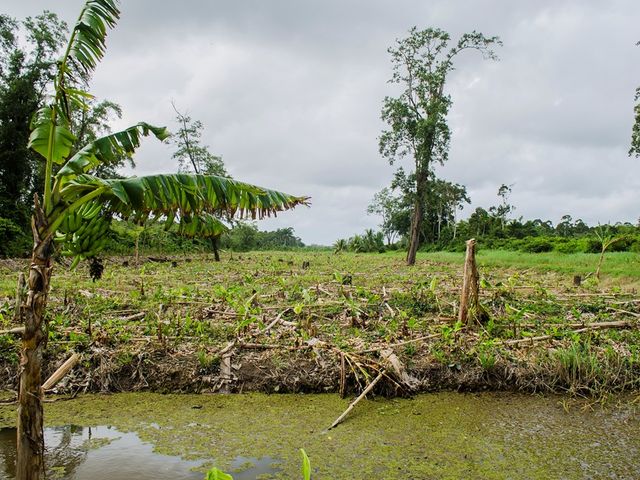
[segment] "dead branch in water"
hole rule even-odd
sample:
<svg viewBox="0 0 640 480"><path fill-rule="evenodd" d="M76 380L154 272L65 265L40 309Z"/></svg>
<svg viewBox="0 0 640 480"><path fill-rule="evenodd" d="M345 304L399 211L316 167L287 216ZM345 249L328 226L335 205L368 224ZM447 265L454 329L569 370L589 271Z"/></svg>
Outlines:
<svg viewBox="0 0 640 480"><path fill-rule="evenodd" d="M342 422L343 420L353 409L374 387L385 374L387 370L382 370L374 380L370 382L368 386L365 389L348 407L333 423L329 428L329 430L335 428L338 424Z"/></svg>

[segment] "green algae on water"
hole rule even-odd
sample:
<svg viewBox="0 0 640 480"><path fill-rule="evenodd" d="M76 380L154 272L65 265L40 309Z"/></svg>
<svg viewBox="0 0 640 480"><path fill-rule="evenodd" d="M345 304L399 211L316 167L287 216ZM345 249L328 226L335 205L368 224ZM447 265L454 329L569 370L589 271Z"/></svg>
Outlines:
<svg viewBox="0 0 640 480"><path fill-rule="evenodd" d="M230 468L237 457L278 459L282 472L273 478L295 478L299 473L298 449L303 447L310 456L314 471L318 478L479 478L583 478L616 475L620 478L632 478L640 468L640 421L631 402L606 410L585 411L576 408L566 412L558 398L507 394L468 394L446 393L420 395L413 399L378 399L361 402L342 425L331 431L325 430L350 402L335 395L196 395L130 393L104 396L88 395L69 401L46 404L45 418L48 426L71 424L86 425L110 425L123 432L135 432L143 441L152 444L156 453L181 456L186 460L201 460L221 468ZM5 406L0 409L1 418L7 420L16 410ZM249 465L235 467L240 471Z"/></svg>

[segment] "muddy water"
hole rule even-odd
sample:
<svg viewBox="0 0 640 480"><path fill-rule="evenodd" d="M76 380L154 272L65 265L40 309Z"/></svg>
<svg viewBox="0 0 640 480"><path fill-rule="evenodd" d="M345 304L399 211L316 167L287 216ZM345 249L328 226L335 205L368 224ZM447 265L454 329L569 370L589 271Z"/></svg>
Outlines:
<svg viewBox="0 0 640 480"><path fill-rule="evenodd" d="M640 413L632 398L593 407L561 398L497 394L474 395L445 393L419 396L411 400L371 400L360 403L343 424L327 433L326 429L349 403L333 395L240 395L226 396L131 394L93 396L47 404L45 414L47 425L47 461L52 479L200 479L207 468L214 465L233 472L236 480L263 478L301 479L299 448L306 449L314 470L314 479L358 479L381 478L406 479L556 479L640 479ZM15 431L7 428L0 431L0 478L11 479ZM11 426L14 421L14 407L0 407L0 425Z"/></svg>

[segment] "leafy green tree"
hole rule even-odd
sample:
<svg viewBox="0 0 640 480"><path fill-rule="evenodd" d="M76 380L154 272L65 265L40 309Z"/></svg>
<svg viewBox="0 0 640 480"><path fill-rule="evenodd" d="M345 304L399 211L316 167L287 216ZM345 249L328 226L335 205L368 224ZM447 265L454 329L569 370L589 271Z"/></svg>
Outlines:
<svg viewBox="0 0 640 480"><path fill-rule="evenodd" d="M27 17L22 23L5 15L0 15L0 210L2 216L12 222L19 229L11 229L10 242L16 239L22 231L28 231L33 194L42 185L39 181L42 165L38 155L28 149L27 145L30 132L30 121L34 111L42 104L47 85L54 72L56 54L63 42L67 26L55 14L46 11L35 17Z"/></svg>
<svg viewBox="0 0 640 480"><path fill-rule="evenodd" d="M464 186L435 178L433 172L430 172L421 210L422 214L420 234L420 242L434 244L456 239L457 231L456 217L458 210L462 209L464 203L469 203L470 199ZM384 220L382 227L383 233L388 236L388 231L406 238L410 235L415 202L415 173L407 175L402 167L395 174L391 187L393 191L398 191L400 196L395 196L389 191L381 193L369 207L369 211L381 214Z"/></svg>
<svg viewBox="0 0 640 480"><path fill-rule="evenodd" d="M568 237L572 235L574 226L572 216L567 214L562 216L561 220L556 226L556 231L559 235L564 237Z"/></svg>
<svg viewBox="0 0 640 480"><path fill-rule="evenodd" d="M182 173L193 173L229 177L221 157L213 155L209 152L208 146L201 144L203 125L198 119L194 121L191 117L180 112L174 104L173 106L176 113L176 119L180 126L173 140L177 148L172 157L178 161L178 171ZM193 237L207 238L210 240L215 260L220 262L219 247L220 236L229 229L219 221L224 215L220 214L213 218L207 218L206 221L192 222L188 229L183 232Z"/></svg>
<svg viewBox="0 0 640 480"><path fill-rule="evenodd" d="M487 37L477 32L463 34L455 45L449 49L450 34L442 30L433 28L422 30L413 27L405 39L397 40L395 47L388 50L391 55L393 72L390 82L401 85L403 90L398 97L386 97L383 103L382 118L390 127L382 133L379 142L379 151L391 164L407 156L413 157L415 189L407 264L413 266L419 244L425 199L427 195L429 176L434 163L443 163L447 160L450 132L446 119L452 101L444 89L448 74L453 70L455 56L466 50L478 50L485 58L496 59L492 46L501 44L498 37Z"/></svg>
<svg viewBox="0 0 640 480"><path fill-rule="evenodd" d="M293 227L287 227L276 230L260 232L258 238L259 248L268 250L273 249L284 249L304 247L304 244L300 238L295 235Z"/></svg>
<svg viewBox="0 0 640 480"><path fill-rule="evenodd" d="M508 203L509 198L512 192L513 185L502 184L499 188L497 194L501 201L500 205L494 207L490 207L489 212L494 216L500 220L501 229L504 231L506 224L508 215L515 210L514 206Z"/></svg>
<svg viewBox="0 0 640 480"><path fill-rule="evenodd" d="M430 240L440 242L443 238L443 232L445 227L451 227L451 239L455 239L457 233L456 222L457 211L463 208L464 203L470 203L470 199L464 186L439 179L433 179L429 184L428 205L432 205L432 209L427 209L425 205L425 210L431 213L430 223L432 235Z"/></svg>
<svg viewBox="0 0 640 480"><path fill-rule="evenodd" d="M375 194L371 203L367 208L367 213L378 215L382 218L382 222L380 226L383 234L386 238L388 245L392 244L398 233L397 226L398 216L406 213L402 208L401 202L400 198L396 197L389 188L386 187Z"/></svg>
<svg viewBox="0 0 640 480"><path fill-rule="evenodd" d="M483 207L477 207L475 211L470 216L468 220L470 235L477 237L482 237L491 233L495 224L495 217L492 217Z"/></svg>
<svg viewBox="0 0 640 480"><path fill-rule="evenodd" d="M193 120L191 117L180 112L174 105L174 109L176 113L176 120L180 126L177 133L173 136L173 143L178 147L172 157L178 161L178 171L181 173L191 173L213 175L225 177L229 177L224 165L222 157L214 155L209 152L209 146L201 144L202 131L204 127L202 123L198 120Z"/></svg>
<svg viewBox="0 0 640 480"><path fill-rule="evenodd" d="M74 263L98 253L106 241L110 220L114 215L139 222L149 219L163 220L168 227L176 220L182 225L204 214L210 218L219 213L249 215L258 218L305 203L308 199L266 189L222 177L198 174L153 175L140 177L104 179L94 174L100 165L111 164L124 156L130 157L139 146L143 136L152 135L163 141L169 134L166 129L141 122L124 130L95 139L76 151L74 147L72 105L85 109L90 95L83 90L83 82L93 71L104 54L107 29L115 26L120 13L115 0L87 0L71 33L67 46L57 65L52 95L34 116L28 145L44 158L43 198L35 197L32 222L34 246L29 271L27 294L21 301L17 313L24 323L20 367L16 475L17 480L39 480L43 471L43 452L44 448L41 373L41 364L47 335L45 310L52 272L52 255L57 244L65 255L75 256Z"/></svg>

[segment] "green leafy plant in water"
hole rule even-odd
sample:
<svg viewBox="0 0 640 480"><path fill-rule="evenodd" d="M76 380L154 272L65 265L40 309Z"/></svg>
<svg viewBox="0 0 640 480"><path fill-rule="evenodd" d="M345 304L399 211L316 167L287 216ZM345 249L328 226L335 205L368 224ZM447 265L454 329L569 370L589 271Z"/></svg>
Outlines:
<svg viewBox="0 0 640 480"><path fill-rule="evenodd" d="M303 480L310 480L311 476L311 468L309 459L304 449L301 448L300 451L302 458L302 468Z"/></svg>
<svg viewBox="0 0 640 480"><path fill-rule="evenodd" d="M212 467L207 473L204 480L233 480L232 476L226 473L215 467ZM304 449L301 448L300 451L302 458L302 465L301 469L303 478L303 480L311 480L311 468L310 461Z"/></svg>
<svg viewBox="0 0 640 480"><path fill-rule="evenodd" d="M206 475L205 480L233 480L232 476L220 470L215 467L213 467L208 471Z"/></svg>

